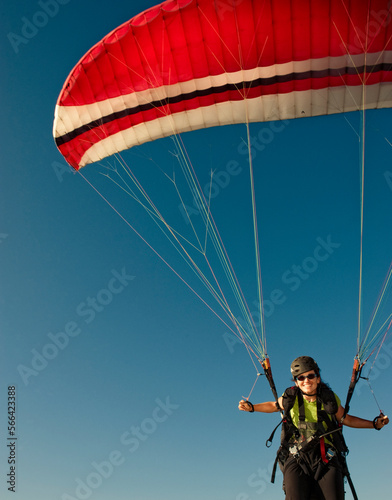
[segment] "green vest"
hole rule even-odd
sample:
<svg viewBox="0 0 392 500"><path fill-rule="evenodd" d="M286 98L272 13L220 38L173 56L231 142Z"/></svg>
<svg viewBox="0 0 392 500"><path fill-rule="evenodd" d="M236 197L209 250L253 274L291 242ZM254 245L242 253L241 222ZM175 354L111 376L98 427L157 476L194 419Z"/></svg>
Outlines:
<svg viewBox="0 0 392 500"><path fill-rule="evenodd" d="M299 410L298 395L295 399L294 404L290 411L290 415L293 425L299 430L300 434L300 438L298 440L294 435L290 441L301 441L305 440L315 433L318 429L317 408L317 401L310 402L303 398L305 417L305 426L301 426L300 421L299 414ZM340 400L336 394L334 394L336 399L337 407L339 407L341 403ZM327 431L327 424L324 422L321 423L325 431ZM321 404L321 410L324 411L324 406L325 405ZM332 421L331 415L327 414L328 418Z"/></svg>

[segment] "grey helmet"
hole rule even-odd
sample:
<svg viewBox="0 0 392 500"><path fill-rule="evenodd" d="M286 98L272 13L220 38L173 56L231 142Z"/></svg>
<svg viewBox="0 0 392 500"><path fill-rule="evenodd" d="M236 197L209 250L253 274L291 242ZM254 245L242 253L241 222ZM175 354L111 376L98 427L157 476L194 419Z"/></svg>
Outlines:
<svg viewBox="0 0 392 500"><path fill-rule="evenodd" d="M294 379L303 373L313 370L319 377L320 370L317 364L314 359L308 356L300 356L293 361L291 365L291 373Z"/></svg>

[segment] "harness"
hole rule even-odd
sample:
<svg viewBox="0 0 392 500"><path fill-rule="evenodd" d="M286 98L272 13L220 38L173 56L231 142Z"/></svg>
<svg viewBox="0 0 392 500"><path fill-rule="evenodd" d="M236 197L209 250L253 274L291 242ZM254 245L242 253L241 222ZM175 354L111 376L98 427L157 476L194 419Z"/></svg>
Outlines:
<svg viewBox="0 0 392 500"><path fill-rule="evenodd" d="M282 469L289 456L293 456L297 461L306 474L313 474L309 460L309 454L319 453L320 459L319 464L314 476L316 481L325 467L335 456L342 469L343 475L347 478L355 500L358 499L347 467L346 458L348 451L341 429L341 424L337 422L335 415L338 410L335 394L326 384L321 383L318 389L316 402L317 406L317 422L308 422L305 417L305 405L302 393L296 386L286 389L282 399L283 409L283 419L275 428L267 441L266 446L271 446L274 435L278 427L282 424L281 441L272 471L271 482L274 482L278 463ZM294 425L290 412L294 406L298 401L298 426Z"/></svg>

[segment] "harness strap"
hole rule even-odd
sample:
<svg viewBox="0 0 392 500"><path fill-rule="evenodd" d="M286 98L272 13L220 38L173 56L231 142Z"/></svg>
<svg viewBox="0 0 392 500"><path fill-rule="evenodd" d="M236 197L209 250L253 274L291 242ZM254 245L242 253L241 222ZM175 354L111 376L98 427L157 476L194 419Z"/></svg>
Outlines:
<svg viewBox="0 0 392 500"><path fill-rule="evenodd" d="M322 462L325 464L327 464L329 460L328 459L326 456L325 446L325 442L324 437L321 437L320 440L320 449Z"/></svg>
<svg viewBox="0 0 392 500"><path fill-rule="evenodd" d="M349 484L353 497L354 500L358 500L358 497L352 480L349 472L346 466L346 473L345 475Z"/></svg>
<svg viewBox="0 0 392 500"><path fill-rule="evenodd" d="M288 422L284 419L280 421L273 430L270 436L267 440L266 443L266 447L270 448L269 447L273 444L272 443L276 430L280 427L279 426L283 424L283 422Z"/></svg>
<svg viewBox="0 0 392 500"><path fill-rule="evenodd" d="M364 363L360 364L359 359L355 357L353 367L352 374L348 391L345 404L343 418L342 416L341 422L341 424L349 411L350 404L355 388L355 387L361 376L362 368L363 370Z"/></svg>
<svg viewBox="0 0 392 500"><path fill-rule="evenodd" d="M298 404L299 414L299 418L298 429L305 429L308 427L306 426L305 409L304 400L302 392L299 390L297 393Z"/></svg>
<svg viewBox="0 0 392 500"><path fill-rule="evenodd" d="M272 374L271 366L270 361L268 357L267 357L262 361L260 361L264 371L264 373L268 381L276 403L278 408L280 408L279 405L278 400L278 396L274 380ZM281 409L281 413L283 413L282 411Z"/></svg>
<svg viewBox="0 0 392 500"><path fill-rule="evenodd" d="M274 483L275 481L277 467L278 461L278 454L275 459L271 475L271 483Z"/></svg>

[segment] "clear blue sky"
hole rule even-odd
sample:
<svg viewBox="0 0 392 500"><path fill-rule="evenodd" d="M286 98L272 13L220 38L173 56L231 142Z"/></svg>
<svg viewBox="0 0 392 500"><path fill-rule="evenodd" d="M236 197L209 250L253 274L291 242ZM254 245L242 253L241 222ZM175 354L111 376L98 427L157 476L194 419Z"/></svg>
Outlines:
<svg viewBox="0 0 392 500"><path fill-rule="evenodd" d="M78 175L69 174L52 138L53 113L57 97L71 68L89 48L111 30L153 3L149 1L68 1L36 2L20 0L1 6L1 123L0 294L1 377L0 456L0 497L22 500L112 499L165 500L272 500L283 498L280 478L271 486L267 470L273 462L278 439L270 450L263 445L279 417L238 412L238 400L249 392L257 375L244 347L235 342L225 327L171 272ZM359 147L358 143L359 117L355 115L289 122L278 131L267 124L254 124L250 132L257 141L254 157L264 293L266 301L279 289L281 302L268 310L266 325L268 349L279 393L290 384L289 364L296 355L308 354L318 359L324 377L341 397L345 398L356 348L359 263ZM251 228L248 202L247 158L242 149L243 126L185 134L183 138L203 186L207 184L209 171L214 168L226 182L216 189L211 206L250 304L256 299L254 270L251 258ZM390 126L391 110L367 113L363 285L363 312L365 324L391 260L392 159ZM382 432L346 430L351 473L361 500L389 496L391 429ZM6 409L7 387L17 386L17 494L7 492L8 457ZM372 387L383 410L390 413L392 361L392 339L374 364ZM138 170L153 167L150 157L163 168L171 170L173 145L170 139L131 151L126 159ZM351 413L372 419L379 410L367 385L362 383L352 401ZM127 217L133 218L156 247L166 252L167 247L131 204ZM261 377L251 397L255 402L272 398L267 382ZM321 260L313 259L319 245L327 249ZM229 162L236 162L236 174L226 175ZM298 277L295 266L307 267L306 277ZM165 193L166 186L160 183L151 190ZM173 205L173 217L179 217L177 205Z"/></svg>

